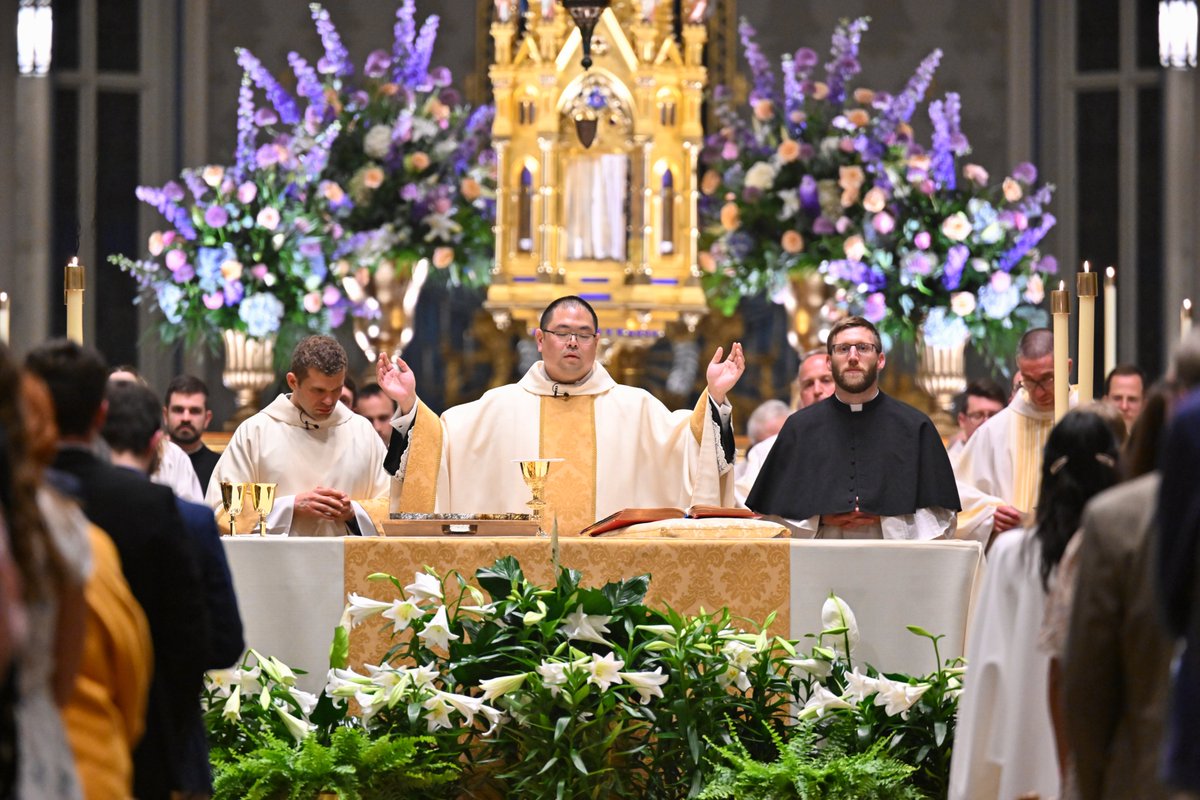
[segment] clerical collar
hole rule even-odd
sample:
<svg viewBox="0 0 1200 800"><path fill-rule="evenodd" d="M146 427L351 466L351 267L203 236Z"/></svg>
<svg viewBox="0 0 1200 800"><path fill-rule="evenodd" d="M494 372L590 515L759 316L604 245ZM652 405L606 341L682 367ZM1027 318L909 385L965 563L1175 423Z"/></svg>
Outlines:
<svg viewBox="0 0 1200 800"><path fill-rule="evenodd" d="M835 392L834 399L842 406L852 412L859 412L863 411L864 407L868 406L874 403L881 395L877 387L875 394L864 403L848 403L842 400Z"/></svg>
<svg viewBox="0 0 1200 800"><path fill-rule="evenodd" d="M552 384L561 391L565 389L568 390L580 387L587 383L592 378L595 373L595 366L584 376L575 382L569 383L554 381L547 373L545 367L544 362L540 362L539 367L541 375L547 382Z"/></svg>

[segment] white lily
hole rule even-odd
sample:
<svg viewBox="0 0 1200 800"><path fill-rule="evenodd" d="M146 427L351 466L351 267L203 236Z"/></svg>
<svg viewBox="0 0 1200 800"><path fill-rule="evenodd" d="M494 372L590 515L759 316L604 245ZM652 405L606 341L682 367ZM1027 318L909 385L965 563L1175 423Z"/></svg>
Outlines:
<svg viewBox="0 0 1200 800"><path fill-rule="evenodd" d="M860 640L860 634L855 615L845 601L831 592L829 596L823 604L821 617L823 629L847 628L846 633L842 635L831 637L834 649L840 652L847 642L851 651L857 646ZM848 657L851 653L843 653Z"/></svg>
<svg viewBox="0 0 1200 800"><path fill-rule="evenodd" d="M660 687L668 681L669 676L662 674L662 667L658 666L655 671L627 672L622 672L618 674L639 693L642 704L647 704L652 697L664 697Z"/></svg>
<svg viewBox="0 0 1200 800"><path fill-rule="evenodd" d="M282 720L287 731L297 743L301 742L306 736L314 730L316 726L312 723L294 716L285 709L275 705L275 711Z"/></svg>
<svg viewBox="0 0 1200 800"><path fill-rule="evenodd" d="M845 696L857 702L861 702L878 691L878 680L861 674L856 667L853 671L845 676L847 685Z"/></svg>
<svg viewBox="0 0 1200 800"><path fill-rule="evenodd" d="M427 712L427 730L431 733L440 728L451 728L452 724L449 717L449 713L452 708L451 704L439 693L432 696L422 703Z"/></svg>
<svg viewBox="0 0 1200 800"><path fill-rule="evenodd" d="M603 691L607 690L611 685L623 682L619 671L624 667L624 660L616 659L611 652L602 657L592 655L588 670L590 674L588 681L598 687Z"/></svg>
<svg viewBox="0 0 1200 800"><path fill-rule="evenodd" d="M717 676L718 682L723 686L736 685L739 690L744 691L748 690L751 685L749 678L745 671L739 669L731 663L722 673Z"/></svg>
<svg viewBox="0 0 1200 800"><path fill-rule="evenodd" d="M875 699L875 705L884 707L885 712L890 716L900 714L903 718L907 718L909 709L914 705L929 688L929 684L912 685L891 680L882 676L877 680L878 692Z"/></svg>
<svg viewBox="0 0 1200 800"><path fill-rule="evenodd" d="M433 685L434 681L440 677L440 674L432 661L425 665L407 669L407 673L414 687L419 688L429 687Z"/></svg>
<svg viewBox="0 0 1200 800"><path fill-rule="evenodd" d="M377 666L373 665L366 665L370 683L381 688L389 689L401 683L408 672L408 668L404 667L394 668L385 662Z"/></svg>
<svg viewBox="0 0 1200 800"><path fill-rule="evenodd" d="M481 735L486 738L492 734L498 726L508 719L507 715L498 709L485 705L480 709L488 721L490 727Z"/></svg>
<svg viewBox="0 0 1200 800"><path fill-rule="evenodd" d="M660 625L646 625L636 626L640 629L658 636L667 643L673 645L676 641L676 631L673 625L662 624Z"/></svg>
<svg viewBox="0 0 1200 800"><path fill-rule="evenodd" d="M382 613L392 607L392 603L376 600L372 598L362 596L356 593L350 593L348 597L348 603L343 614L343 627L353 628L366 619Z"/></svg>
<svg viewBox="0 0 1200 800"><path fill-rule="evenodd" d="M575 611L564 617L564 625L558 630L566 635L568 639L587 641L604 645L610 645L600 634L609 632L607 625L613 617L604 615L589 615L584 613L581 603Z"/></svg>
<svg viewBox="0 0 1200 800"><path fill-rule="evenodd" d="M461 638L449 630L446 607L441 605L433 618L417 636L424 641L427 647L436 647L444 650L448 650L450 640L456 640Z"/></svg>
<svg viewBox="0 0 1200 800"><path fill-rule="evenodd" d="M240 686L235 686L223 706L222 713L222 717L227 721L231 722L240 720L241 716L240 711Z"/></svg>
<svg viewBox="0 0 1200 800"><path fill-rule="evenodd" d="M439 691L435 694L441 697L458 711L463 717L467 726L472 726L476 714L482 713L484 703L482 699L460 694Z"/></svg>
<svg viewBox="0 0 1200 800"><path fill-rule="evenodd" d="M414 583L407 585L404 589L412 598L415 602L438 601L443 600L442 582L435 576L428 573L420 572L415 574Z"/></svg>
<svg viewBox="0 0 1200 800"><path fill-rule="evenodd" d="M289 666L272 656L268 661L273 669L272 677L278 682L288 687L293 687L296 682L296 676Z"/></svg>
<svg viewBox="0 0 1200 800"><path fill-rule="evenodd" d="M550 691L552 696L557 696L561 686L565 684L567 679L566 671L568 664L561 662L543 662L536 669L544 684Z"/></svg>
<svg viewBox="0 0 1200 800"><path fill-rule="evenodd" d="M422 615L423 611L418 605L414 598L410 597L403 600L395 600L381 615L385 618L393 620L393 634L398 634L407 628L412 620Z"/></svg>
<svg viewBox="0 0 1200 800"><path fill-rule="evenodd" d="M302 690L291 686L288 691L292 698L296 700L303 714L306 716L311 714L315 708L318 702L318 697L314 694Z"/></svg>
<svg viewBox="0 0 1200 800"><path fill-rule="evenodd" d="M548 612L546 604L539 598L536 603L537 607L537 611L532 611L526 612L523 616L523 624L528 627L544 620Z"/></svg>
<svg viewBox="0 0 1200 800"><path fill-rule="evenodd" d="M782 661L794 668L793 673L794 677L797 669L815 678L822 679L829 677L832 673L832 663L828 660L817 658L789 658Z"/></svg>
<svg viewBox="0 0 1200 800"><path fill-rule="evenodd" d="M721 652L735 668L743 671L753 666L758 661L758 655L756 649L736 639L730 639L722 648Z"/></svg>
<svg viewBox="0 0 1200 800"><path fill-rule="evenodd" d="M523 685L529 673L521 673L513 675L501 676L481 681L479 685L483 692L482 701L488 701L515 691Z"/></svg>
<svg viewBox="0 0 1200 800"><path fill-rule="evenodd" d="M828 711L832 709L851 708L852 706L844 699L834 694L823 685L817 684L814 688L800 714L801 719L813 716L822 717Z"/></svg>

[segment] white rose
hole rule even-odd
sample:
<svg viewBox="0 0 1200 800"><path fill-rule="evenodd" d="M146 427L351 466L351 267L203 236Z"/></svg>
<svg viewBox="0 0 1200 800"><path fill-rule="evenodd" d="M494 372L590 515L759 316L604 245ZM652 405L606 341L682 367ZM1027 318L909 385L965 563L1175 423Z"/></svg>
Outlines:
<svg viewBox="0 0 1200 800"><path fill-rule="evenodd" d="M963 291L951 294L951 310L960 317L965 317L972 313L976 307L976 300L975 296L972 292Z"/></svg>
<svg viewBox="0 0 1200 800"><path fill-rule="evenodd" d="M758 162L751 167L747 172L745 179L745 187L765 191L772 187L777 173L777 168L768 162Z"/></svg>
<svg viewBox="0 0 1200 800"><path fill-rule="evenodd" d="M392 132L390 126L376 125L369 130L364 138L364 151L370 158L381 159L385 158L390 148Z"/></svg>

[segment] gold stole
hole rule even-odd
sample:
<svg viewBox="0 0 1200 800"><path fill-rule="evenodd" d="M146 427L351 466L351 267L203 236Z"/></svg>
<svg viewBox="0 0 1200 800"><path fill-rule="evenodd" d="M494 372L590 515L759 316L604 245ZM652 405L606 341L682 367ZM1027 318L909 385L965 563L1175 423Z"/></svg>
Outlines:
<svg viewBox="0 0 1200 800"><path fill-rule="evenodd" d="M440 419L422 402L418 402L418 411L410 433L407 464L396 510L409 513L432 513L435 508L436 493L443 446L443 429Z"/></svg>
<svg viewBox="0 0 1200 800"><path fill-rule="evenodd" d="M1040 487L1044 446L1054 423L1053 418L1042 420L1014 413L1011 442L1013 463L1013 506L1024 512L1033 512L1036 508Z"/></svg>
<svg viewBox="0 0 1200 800"><path fill-rule="evenodd" d="M575 535L596 520L597 464L597 443L594 394L562 397L541 396L540 401L540 458L564 458L562 463L553 464L548 474L545 493L547 503L545 529L549 532L557 517L560 535Z"/></svg>

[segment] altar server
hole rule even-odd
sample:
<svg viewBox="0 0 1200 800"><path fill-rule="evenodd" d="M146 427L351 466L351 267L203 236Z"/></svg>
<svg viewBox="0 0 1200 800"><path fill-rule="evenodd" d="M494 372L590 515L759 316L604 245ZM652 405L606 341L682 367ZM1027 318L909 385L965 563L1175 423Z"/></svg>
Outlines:
<svg viewBox="0 0 1200 800"><path fill-rule="evenodd" d="M826 357L836 386L833 396L794 413L783 427L745 504L754 511L784 518L796 526L802 535L830 538L934 539L953 535L959 498L950 462L932 421L922 412L879 391L878 376L886 361L879 332L863 317L848 317L835 325L828 336Z"/></svg>
<svg viewBox="0 0 1200 800"><path fill-rule="evenodd" d="M397 469L392 508L415 512L523 512L530 495L514 459L563 458L550 470L545 492L549 511L562 533L576 533L598 519L626 507L687 506L694 504L732 505L732 433L729 422L731 408L725 396L745 370L741 344L734 343L725 361L719 347L707 370L708 386L693 411L671 412L646 391L618 384L596 360L598 321L593 308L582 298L570 295L553 301L543 313L535 337L542 358L518 382L489 391L477 401L449 409L439 418L417 399L414 375L405 362L380 356L378 382L398 405L388 466Z"/></svg>
<svg viewBox="0 0 1200 800"><path fill-rule="evenodd" d="M385 449L369 421L339 402L347 367L347 352L330 336L310 336L296 346L286 378L291 393L283 394L238 427L213 471L206 497L207 505L221 511L221 482L277 483L277 492L273 509L267 518L268 533L286 533L303 536L334 536L375 533L374 525L358 501L385 497L390 482L382 467Z"/></svg>

